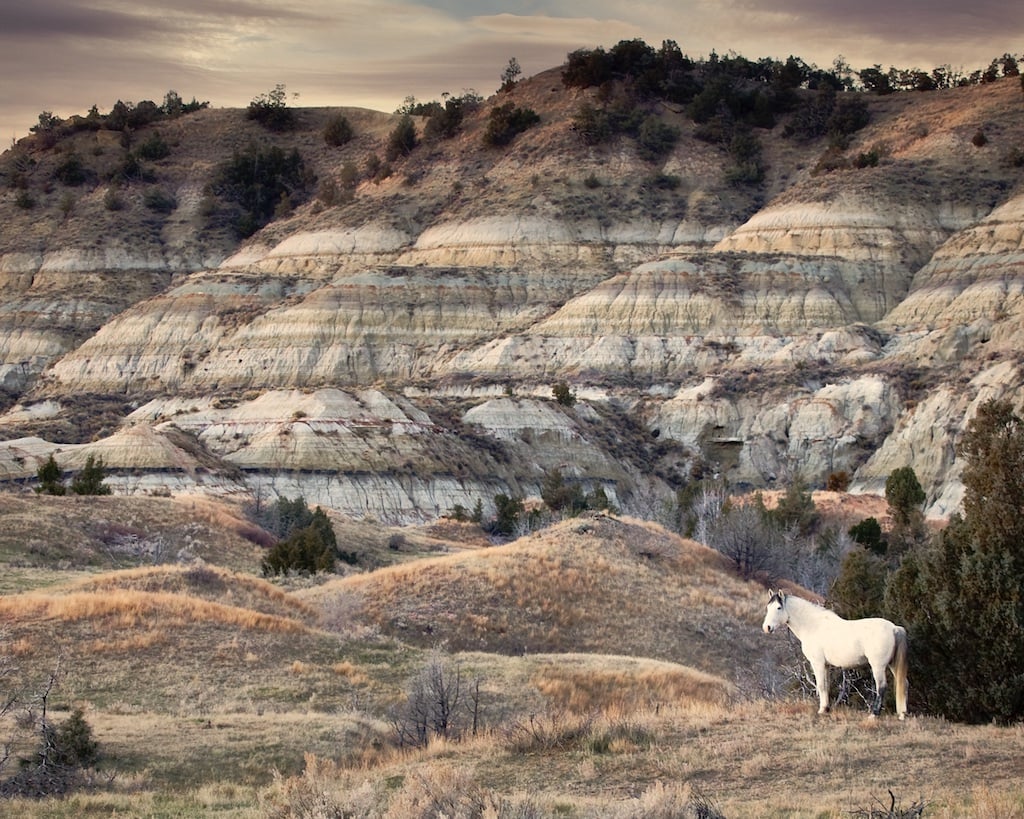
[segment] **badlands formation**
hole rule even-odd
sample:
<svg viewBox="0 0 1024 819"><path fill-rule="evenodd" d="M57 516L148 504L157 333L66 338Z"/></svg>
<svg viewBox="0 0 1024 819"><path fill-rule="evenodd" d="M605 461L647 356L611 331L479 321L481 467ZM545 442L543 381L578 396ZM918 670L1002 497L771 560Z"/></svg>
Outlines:
<svg viewBox="0 0 1024 819"><path fill-rule="evenodd" d="M1007 396L1022 411L1024 288L1024 95L1016 77L974 87L866 98L871 117L833 171L821 169L826 140L796 141L779 125L760 134L767 171L756 186L729 183L726 152L694 137L694 123L671 111L663 113L682 133L672 153L655 163L639 158L628 137L597 148L582 144L572 130L572 115L594 92L564 89L556 69L520 83L508 97L540 114L541 122L505 148L483 147L481 136L494 100L486 100L454 139L419 146L382 181L364 180L341 202L314 195L243 242L210 225L208 181L217 166L252 141L298 149L321 187L384 146L398 116L343 108L357 136L344 147L327 147L321 135L330 110L300 109L297 131L270 135L239 111L208 109L156 126L173 150L155 165L156 183L127 185L120 210L103 206L110 185L101 176L71 189L41 187L33 208L18 207L13 186L0 192L0 387L0 481L28 485L50 453L69 472L101 455L116 491L301 496L347 516L398 524L432 519L480 501L489 510L495 495L536 496L549 469L605 490L620 507L633 511L701 476L720 475L737 487L783 486L798 474L814 488L844 470L854 492L880 492L893 468L912 465L927 493L930 514L948 516L962 500L955 443L980 401ZM61 154L27 139L3 154L3 173L30 166L30 179L42 179ZM81 133L61 149L100 162L119 150L102 131ZM173 196L174 209L158 214L141 204L154 184ZM873 149L882 161L859 169L851 159ZM551 391L567 383L577 401L560 405Z"/></svg>

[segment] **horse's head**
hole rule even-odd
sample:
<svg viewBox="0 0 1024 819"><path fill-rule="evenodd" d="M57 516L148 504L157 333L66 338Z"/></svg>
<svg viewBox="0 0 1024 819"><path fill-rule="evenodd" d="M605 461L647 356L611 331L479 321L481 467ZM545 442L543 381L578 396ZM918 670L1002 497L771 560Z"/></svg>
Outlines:
<svg viewBox="0 0 1024 819"><path fill-rule="evenodd" d="M780 627L787 624L789 617L785 604L786 602L786 597L784 592L780 591L769 590L769 598L766 609L766 615L763 623L762 628L765 633L771 633Z"/></svg>

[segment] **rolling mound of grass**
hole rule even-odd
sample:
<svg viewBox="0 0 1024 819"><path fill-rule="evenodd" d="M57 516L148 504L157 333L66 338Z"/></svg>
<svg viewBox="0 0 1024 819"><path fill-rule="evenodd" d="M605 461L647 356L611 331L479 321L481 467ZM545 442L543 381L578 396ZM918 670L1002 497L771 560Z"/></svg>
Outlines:
<svg viewBox="0 0 1024 819"><path fill-rule="evenodd" d="M673 534L655 524L598 515L564 521L506 545L424 559L330 582L299 594L323 607L326 625L342 628L356 620L374 625L386 634L421 647L445 646L452 651L481 651L509 655L576 652L647 657L682 664L731 679L740 667L748 667L771 649L760 632L764 591L760 585L738 579L718 553Z"/></svg>
<svg viewBox="0 0 1024 819"><path fill-rule="evenodd" d="M230 571L206 564L196 565L165 565L110 572L82 579L54 592L65 590L69 593L94 593L100 595L111 595L120 592L133 592L178 595L271 616L294 619L313 625L320 614L315 608L267 581L253 576Z"/></svg>
<svg viewBox="0 0 1024 819"><path fill-rule="evenodd" d="M0 593L21 591L61 581L67 572L74 576L157 563L202 561L244 572L257 572L266 550L258 543L268 536L226 504L199 498L165 498L141 496L56 496L0 493L0 564L5 570L0 576Z"/></svg>

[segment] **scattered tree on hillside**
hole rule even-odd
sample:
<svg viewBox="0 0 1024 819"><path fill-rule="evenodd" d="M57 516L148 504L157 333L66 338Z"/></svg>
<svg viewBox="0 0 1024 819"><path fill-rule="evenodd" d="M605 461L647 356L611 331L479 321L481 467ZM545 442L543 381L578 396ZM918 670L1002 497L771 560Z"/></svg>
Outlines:
<svg viewBox="0 0 1024 819"><path fill-rule="evenodd" d="M793 566L789 546L779 526L765 507L762 497L758 493L752 502L730 505L710 527L707 544L732 560L741 577L749 579L759 575L764 575L773 580L788 575Z"/></svg>
<svg viewBox="0 0 1024 819"><path fill-rule="evenodd" d="M513 56L509 61L501 76L501 84L498 92L507 92L512 90L519 81L522 74L522 70L517 59Z"/></svg>
<svg viewBox="0 0 1024 819"><path fill-rule="evenodd" d="M292 500L282 497L269 507L250 513L251 519L280 539L270 550L262 564L263 576L282 575L290 573L311 574L333 571L338 559L353 565L358 561L357 553L339 548L334 530L329 518L321 507L311 510L301 496Z"/></svg>
<svg viewBox="0 0 1024 819"><path fill-rule="evenodd" d="M21 675L7 655L0 657L0 683L3 687L0 697L0 730L6 731L0 758L0 798L20 797L39 798L64 795L88 783L87 772L101 759L99 746L81 709L76 708L63 723L56 724L50 720L50 700L62 677L61 661L40 683L16 679ZM10 776L4 776L9 762L18 762ZM27 756L14 756L18 749L32 747Z"/></svg>
<svg viewBox="0 0 1024 819"><path fill-rule="evenodd" d="M235 228L242 238L250 236L270 221L285 195L294 204L303 200L313 180L307 171L304 160L296 149L286 152L277 145L266 148L253 144L243 152L236 152L230 161L219 167L215 172L212 186L215 193L238 208Z"/></svg>
<svg viewBox="0 0 1024 819"><path fill-rule="evenodd" d="M552 394L557 403L563 406L570 407L574 405L576 401L576 397L567 383L563 381L555 384L552 389Z"/></svg>
<svg viewBox="0 0 1024 819"><path fill-rule="evenodd" d="M97 458L93 455L89 455L83 468L72 478L71 491L77 495L110 495L112 491L110 487L104 484L106 472L102 458Z"/></svg>
<svg viewBox="0 0 1024 819"><path fill-rule="evenodd" d="M891 557L898 556L914 545L923 542L926 536L925 519L922 507L926 499L926 495L913 469L908 466L897 468L888 476L885 486L885 495L893 522L892 528L887 539L887 550Z"/></svg>
<svg viewBox="0 0 1024 819"><path fill-rule="evenodd" d="M66 488L63 483L63 473L51 452L47 460L37 471L37 478L40 484L36 489L36 493L61 496L66 494Z"/></svg>
<svg viewBox="0 0 1024 819"><path fill-rule="evenodd" d="M486 528L492 534L508 537L514 535L523 521L525 509L522 499L508 496L502 492L494 496L495 510L495 516Z"/></svg>
<svg viewBox="0 0 1024 819"><path fill-rule="evenodd" d="M873 516L864 519L849 528L848 533L853 540L875 554L881 556L886 555L887 544L884 538L881 526L878 520Z"/></svg>
<svg viewBox="0 0 1024 819"><path fill-rule="evenodd" d="M434 738L457 741L468 735L476 735L480 727L480 677L465 681L460 664L447 661L436 652L421 670L411 677L406 686L405 699L392 708L390 717L397 744L403 747L426 747Z"/></svg>
<svg viewBox="0 0 1024 819"><path fill-rule="evenodd" d="M402 157L408 156L416 146L418 142L415 124L411 116L403 115L396 126L389 135L385 151L385 158L387 162L393 162Z"/></svg>
<svg viewBox="0 0 1024 819"><path fill-rule="evenodd" d="M488 123L483 136L483 143L490 147L502 147L512 142L516 136L540 122L540 117L533 109L516 107L510 102L491 109Z"/></svg>
<svg viewBox="0 0 1024 819"><path fill-rule="evenodd" d="M783 531L792 530L803 536L810 534L819 524L820 518L813 500L812 494L805 480L800 475L796 475L787 488L785 493L780 497L774 509L768 512L769 517L776 522Z"/></svg>
<svg viewBox="0 0 1024 819"><path fill-rule="evenodd" d="M828 596L831 607L841 616L847 619L856 619L879 616L884 609L884 593L888 566L885 560L877 554L861 546L857 546L849 550L843 557L838 575L832 583Z"/></svg>
<svg viewBox="0 0 1024 819"><path fill-rule="evenodd" d="M908 626L916 670L911 694L932 711L952 719L974 722L1012 722L1024 716L1024 561L1024 423L1007 401L990 401L980 406L958 446L958 454L965 459L963 516L956 515L941 534L928 543L909 550L885 590L890 617Z"/></svg>
<svg viewBox="0 0 1024 819"><path fill-rule="evenodd" d="M247 118L258 122L270 131L281 132L293 130L297 123L294 111L287 107L286 94L286 88L284 84L277 84L272 91L256 96L249 104L247 110Z"/></svg>
<svg viewBox="0 0 1024 819"><path fill-rule="evenodd" d="M339 147L345 145L353 139L354 133L352 126L346 117L341 114L334 114L328 120L324 129L324 140L327 145L334 147Z"/></svg>

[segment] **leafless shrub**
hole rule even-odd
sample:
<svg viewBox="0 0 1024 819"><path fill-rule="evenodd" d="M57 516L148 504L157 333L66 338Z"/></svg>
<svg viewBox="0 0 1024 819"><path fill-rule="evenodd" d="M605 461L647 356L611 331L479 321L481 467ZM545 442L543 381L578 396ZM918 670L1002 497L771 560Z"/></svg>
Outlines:
<svg viewBox="0 0 1024 819"><path fill-rule="evenodd" d="M458 740L467 734L475 735L479 729L480 711L480 679L464 680L461 667L458 663L446 663L440 654L434 653L420 672L411 678L407 686L406 699L392 710L391 721L397 743L401 746L425 747L432 739Z"/></svg>
<svg viewBox="0 0 1024 819"><path fill-rule="evenodd" d="M358 595L351 593L343 593L334 597L322 606L322 612L321 621L324 627L340 635L349 640L371 640L380 636L379 626L366 622L363 616L363 603Z"/></svg>
<svg viewBox="0 0 1024 819"><path fill-rule="evenodd" d="M875 800L877 806L851 811L852 816L868 819L915 819L922 816L925 806L923 800L916 801L907 809L897 804L897 799L892 790L888 790L890 802L887 808L879 798Z"/></svg>
<svg viewBox="0 0 1024 819"><path fill-rule="evenodd" d="M515 721L504 727L503 731L506 746L511 753L521 754L566 750L580 748L592 733L596 716L592 714L582 715L571 715L558 710L539 715L530 715L528 719Z"/></svg>
<svg viewBox="0 0 1024 819"><path fill-rule="evenodd" d="M745 580L763 574L773 578L786 575L791 561L791 547L778 527L767 519L759 504L749 503L732 507L728 512L718 518L708 535L708 544L734 562L737 571Z"/></svg>

